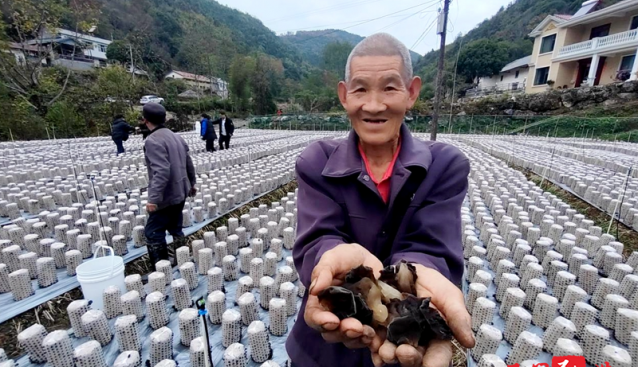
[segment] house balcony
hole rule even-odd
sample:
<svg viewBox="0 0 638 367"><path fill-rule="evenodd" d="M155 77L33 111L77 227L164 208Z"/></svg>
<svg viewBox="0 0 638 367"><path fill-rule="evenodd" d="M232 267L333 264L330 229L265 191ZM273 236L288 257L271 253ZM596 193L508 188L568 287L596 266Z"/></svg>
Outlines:
<svg viewBox="0 0 638 367"><path fill-rule="evenodd" d="M638 47L638 29L637 29L606 36L607 37L594 38L588 41L573 44L562 47L558 52L557 56L554 57L553 61L562 61L575 60L599 54L611 53L630 49Z"/></svg>

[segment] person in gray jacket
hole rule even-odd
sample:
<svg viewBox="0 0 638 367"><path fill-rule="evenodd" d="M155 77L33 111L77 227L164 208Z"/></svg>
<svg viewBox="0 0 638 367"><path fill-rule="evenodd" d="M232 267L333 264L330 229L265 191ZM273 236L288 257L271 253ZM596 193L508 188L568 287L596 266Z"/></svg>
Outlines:
<svg viewBox="0 0 638 367"><path fill-rule="evenodd" d="M145 229L145 235L147 239L147 248L152 268L158 260L171 260L172 265L176 265L175 249L185 242L184 235L182 231L182 211L187 197L196 195L196 175L192 161L188 153L190 149L183 138L165 127L166 111L160 104L148 103L143 107L143 114L144 122L150 131L144 142L145 159L149 177L147 209L149 215ZM169 249L165 238L167 231L173 236L174 240Z"/></svg>

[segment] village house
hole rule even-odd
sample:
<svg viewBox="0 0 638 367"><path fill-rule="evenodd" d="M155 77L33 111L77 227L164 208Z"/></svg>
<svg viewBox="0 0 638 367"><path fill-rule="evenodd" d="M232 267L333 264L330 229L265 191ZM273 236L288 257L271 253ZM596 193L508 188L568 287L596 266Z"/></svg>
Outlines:
<svg viewBox="0 0 638 367"><path fill-rule="evenodd" d="M548 15L529 35L534 38L534 46L529 65L529 75L526 89L526 93L539 93L551 88L569 89L584 86L603 85L621 81L638 79L638 60L636 56L638 48L638 0L626 0L610 6L602 8L599 0L591 0L582 4L581 8L573 15Z"/></svg>
<svg viewBox="0 0 638 367"><path fill-rule="evenodd" d="M53 30L43 30L39 38L27 41L30 46L37 47L42 52L49 52L46 62L51 65L57 65L80 71L84 71L99 67L105 67L107 63L106 51L111 41L90 35L59 28Z"/></svg>
<svg viewBox="0 0 638 367"><path fill-rule="evenodd" d="M529 66L528 65L532 55L530 55L511 62L503 67L499 74L488 77L483 77L479 79L478 84L476 88L468 91L467 94L469 96L507 92L510 93L517 93L524 92L525 90L528 77Z"/></svg>
<svg viewBox="0 0 638 367"><path fill-rule="evenodd" d="M173 70L165 76L165 79L183 80L189 87L193 88L195 92L200 93L210 92L210 93L223 99L228 98L228 83L220 78L212 78L182 71Z"/></svg>

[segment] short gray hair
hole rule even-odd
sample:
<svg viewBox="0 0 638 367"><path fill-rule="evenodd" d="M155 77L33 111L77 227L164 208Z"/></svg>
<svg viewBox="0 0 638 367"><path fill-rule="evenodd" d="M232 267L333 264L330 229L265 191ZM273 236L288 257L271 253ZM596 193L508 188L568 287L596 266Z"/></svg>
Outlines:
<svg viewBox="0 0 638 367"><path fill-rule="evenodd" d="M357 44L351 52L347 60L345 72L345 81L349 83L351 74L351 62L354 57L377 56L400 56L403 65L402 76L407 87L413 77L413 71L410 53L407 47L398 39L387 33L377 33L367 37Z"/></svg>

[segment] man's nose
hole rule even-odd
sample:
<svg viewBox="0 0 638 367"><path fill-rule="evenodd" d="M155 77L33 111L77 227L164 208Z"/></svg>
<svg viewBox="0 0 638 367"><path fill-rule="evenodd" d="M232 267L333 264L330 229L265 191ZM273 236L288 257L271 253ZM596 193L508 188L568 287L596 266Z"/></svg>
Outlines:
<svg viewBox="0 0 638 367"><path fill-rule="evenodd" d="M362 107L363 111L368 113L375 114L386 111L387 107L384 101L381 93L375 92L369 92L368 97Z"/></svg>

